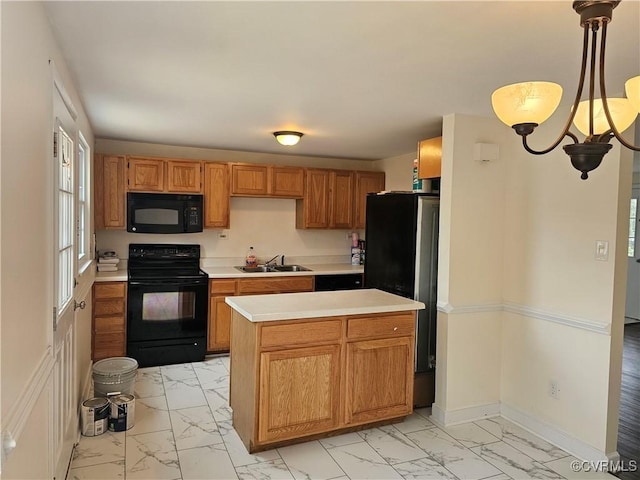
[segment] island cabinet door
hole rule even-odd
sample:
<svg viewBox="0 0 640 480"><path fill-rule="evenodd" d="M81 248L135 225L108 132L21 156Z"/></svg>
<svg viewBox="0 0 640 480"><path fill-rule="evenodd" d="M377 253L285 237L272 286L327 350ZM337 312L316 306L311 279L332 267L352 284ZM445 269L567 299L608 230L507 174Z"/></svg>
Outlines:
<svg viewBox="0 0 640 480"><path fill-rule="evenodd" d="M258 443L265 443L327 431L336 428L339 422L340 378L340 345L329 345L271 352L262 352L260 360L260 378Z"/></svg>
<svg viewBox="0 0 640 480"><path fill-rule="evenodd" d="M400 337L388 339L360 341L347 344L346 367L346 424L363 423L411 414L413 403L413 341L411 337Z"/></svg>

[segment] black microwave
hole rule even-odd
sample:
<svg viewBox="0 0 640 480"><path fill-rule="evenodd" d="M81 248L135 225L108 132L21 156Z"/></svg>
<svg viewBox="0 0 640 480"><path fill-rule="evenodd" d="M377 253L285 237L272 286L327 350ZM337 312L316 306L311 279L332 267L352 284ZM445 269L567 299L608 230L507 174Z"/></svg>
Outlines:
<svg viewBox="0 0 640 480"><path fill-rule="evenodd" d="M137 233L162 233L166 234L203 232L203 195L164 194L160 193L127 193L127 231Z"/></svg>

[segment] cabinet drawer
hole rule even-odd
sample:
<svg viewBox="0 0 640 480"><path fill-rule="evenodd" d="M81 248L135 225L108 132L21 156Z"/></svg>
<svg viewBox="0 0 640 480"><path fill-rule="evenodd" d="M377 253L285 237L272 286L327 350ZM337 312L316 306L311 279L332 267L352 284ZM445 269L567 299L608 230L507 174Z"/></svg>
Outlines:
<svg viewBox="0 0 640 480"><path fill-rule="evenodd" d="M302 323L297 322L292 324L264 325L261 331L261 346L264 348L278 346L292 346L332 341L339 342L341 337L342 327L342 323L340 319L335 320L321 321L314 321Z"/></svg>
<svg viewBox="0 0 640 480"><path fill-rule="evenodd" d="M113 283L94 283L95 298L125 298L125 292L126 282L115 282Z"/></svg>
<svg viewBox="0 0 640 480"><path fill-rule="evenodd" d="M216 296L219 294L235 294L236 287L236 283L235 279L223 279L219 280L210 280L210 292L211 296Z"/></svg>
<svg viewBox="0 0 640 480"><path fill-rule="evenodd" d="M353 339L414 335L415 325L415 316L414 312L408 312L374 317L369 317L351 318L348 320L347 333L347 339Z"/></svg>
<svg viewBox="0 0 640 480"><path fill-rule="evenodd" d="M313 290L313 276L296 276L294 277L273 277L257 279L242 279L238 280L238 294L281 293L311 291Z"/></svg>
<svg viewBox="0 0 640 480"><path fill-rule="evenodd" d="M124 316L105 316L103 317L95 317L94 322L94 331L96 334L105 333L125 332L125 320Z"/></svg>
<svg viewBox="0 0 640 480"><path fill-rule="evenodd" d="M94 316L97 317L98 316L124 314L124 299L113 299L109 300L96 300L94 304Z"/></svg>

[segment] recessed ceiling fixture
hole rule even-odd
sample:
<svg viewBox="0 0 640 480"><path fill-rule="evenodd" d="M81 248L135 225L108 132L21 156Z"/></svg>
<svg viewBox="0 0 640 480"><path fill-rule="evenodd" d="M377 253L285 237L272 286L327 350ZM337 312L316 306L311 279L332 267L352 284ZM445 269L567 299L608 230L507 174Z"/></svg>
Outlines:
<svg viewBox="0 0 640 480"><path fill-rule="evenodd" d="M278 142L279 143L286 146L292 146L297 144L300 140L303 135L304 134L299 132L293 131L278 131L273 133L273 134Z"/></svg>
<svg viewBox="0 0 640 480"><path fill-rule="evenodd" d="M584 30L582 60L580 78L574 103L564 129L556 141L548 148L538 151L531 149L527 143L527 136L533 132L536 127L550 117L560 103L562 86L547 82L529 82L510 85L497 89L492 95L492 106L499 119L511 127L521 136L525 150L533 154L540 155L548 153L557 147L566 135L572 139L574 143L563 146L564 151L569 155L573 166L582 173L583 180L588 178L588 173L599 166L604 156L613 146L608 142L614 137L628 149L640 151L640 146L633 145L624 140L620 133L628 128L634 121L640 111L640 76L629 79L625 84L627 98L607 98L604 79L607 25L611 22L613 9L619 4L621 0L585 0L573 2L573 8L581 17L580 23ZM601 99L594 98L596 67L596 48L599 30L601 32L598 71L600 93ZM585 81L588 57L589 59L589 83L588 100L580 102ZM572 122L586 137L583 143L579 142L577 136L569 131Z"/></svg>

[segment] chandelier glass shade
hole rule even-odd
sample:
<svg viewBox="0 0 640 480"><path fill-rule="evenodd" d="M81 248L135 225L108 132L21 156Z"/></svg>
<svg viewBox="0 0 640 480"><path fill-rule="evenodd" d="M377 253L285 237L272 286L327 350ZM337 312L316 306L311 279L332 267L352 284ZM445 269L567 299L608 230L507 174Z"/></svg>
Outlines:
<svg viewBox="0 0 640 480"><path fill-rule="evenodd" d="M593 118L593 132L601 134L609 130L609 124L603 106L602 99L594 99L593 104L593 117L590 116L590 102L586 100L579 103L573 123L580 132L586 136L590 135L590 118ZM627 98L608 98L607 100L609 111L618 131L622 132L629 128L636 118L638 113Z"/></svg>
<svg viewBox="0 0 640 480"><path fill-rule="evenodd" d="M499 88L492 95L492 105L497 117L522 137L523 148L530 153L540 155L552 152L567 136L574 142L563 146L564 151L569 155L573 166L580 171L582 179L588 179L588 173L599 166L604 156L613 146L608 142L615 137L624 147L640 152L640 147L628 143L621 135L634 121L640 112L640 76L629 79L625 84L626 98L607 98L604 78L607 25L611 22L613 10L621 0L581 0L573 2L573 8L580 16L584 34L580 78L573 106L562 132L552 145L542 150L535 150L528 145L527 137L543 122L551 116L559 105L562 94L562 86L549 82L524 82ZM577 136L569 130L572 123L586 136L585 140L581 143ZM581 102L588 72L588 99ZM600 98L595 98L596 74L599 80ZM600 48L597 53L598 35Z"/></svg>

